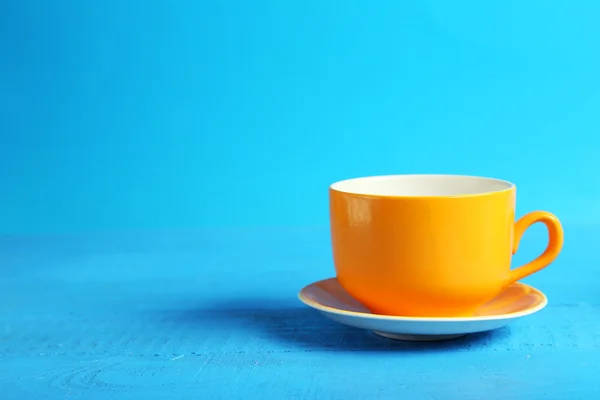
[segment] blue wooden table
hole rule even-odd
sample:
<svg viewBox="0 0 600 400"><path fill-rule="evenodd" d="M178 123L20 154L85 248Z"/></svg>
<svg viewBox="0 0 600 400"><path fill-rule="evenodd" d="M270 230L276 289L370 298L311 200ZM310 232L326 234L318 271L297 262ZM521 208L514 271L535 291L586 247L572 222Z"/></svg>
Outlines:
<svg viewBox="0 0 600 400"><path fill-rule="evenodd" d="M387 340L364 331L338 325L300 304L296 297L298 289L312 281L333 276L327 228L222 230L217 231L142 233L52 237L3 237L0 241L0 399L255 399L444 399L551 399L564 400L600 398L600 227L565 225L566 242L563 254L552 266L526 281L545 291L551 304L543 311L501 330L440 343L409 343ZM544 233L535 229L525 238L515 262L523 262L543 249Z"/></svg>

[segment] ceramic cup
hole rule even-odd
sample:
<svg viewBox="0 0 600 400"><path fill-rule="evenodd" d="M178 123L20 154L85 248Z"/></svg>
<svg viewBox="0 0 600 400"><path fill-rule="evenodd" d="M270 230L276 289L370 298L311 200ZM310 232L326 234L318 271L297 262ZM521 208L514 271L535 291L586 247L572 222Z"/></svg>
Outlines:
<svg viewBox="0 0 600 400"><path fill-rule="evenodd" d="M546 267L558 256L563 244L563 230L559 221L553 214L543 211L535 211L525 215L515 223L516 186L510 182L489 178L453 175L392 175L351 179L334 183L330 188L330 218L333 254L337 278L345 290L374 313L387 315L420 317L461 317L473 315L476 309L499 294L511 284ZM543 254L526 265L511 270L511 259L525 230L537 221L545 224L549 233L549 242Z"/></svg>

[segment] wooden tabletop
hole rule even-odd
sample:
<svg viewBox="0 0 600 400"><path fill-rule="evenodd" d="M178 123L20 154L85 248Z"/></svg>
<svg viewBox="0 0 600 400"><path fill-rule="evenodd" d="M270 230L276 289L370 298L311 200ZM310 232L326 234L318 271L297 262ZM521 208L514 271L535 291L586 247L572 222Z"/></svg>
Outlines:
<svg viewBox="0 0 600 400"><path fill-rule="evenodd" d="M547 293L549 307L500 330L437 343L408 343L384 339L365 331L338 325L302 305L296 298L298 290L308 283L334 275L327 228L281 228L85 235L53 237L2 237L0 243L0 399L255 399L437 399L442 400L461 399L553 399L598 399L600 390L600 234L597 226L565 225L566 243L562 256L548 268L525 281ZM543 229L534 228L523 240L514 265L526 262L542 250L546 239Z"/></svg>

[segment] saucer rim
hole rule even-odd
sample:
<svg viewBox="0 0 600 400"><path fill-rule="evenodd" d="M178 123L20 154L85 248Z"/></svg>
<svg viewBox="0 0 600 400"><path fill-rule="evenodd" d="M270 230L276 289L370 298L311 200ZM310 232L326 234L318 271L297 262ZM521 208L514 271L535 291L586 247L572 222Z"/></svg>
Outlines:
<svg viewBox="0 0 600 400"><path fill-rule="evenodd" d="M393 321L435 322L465 322L488 321L493 321L518 318L533 314L545 308L548 303L548 298L542 291L530 285L520 282L516 282L509 286L520 285L531 289L539 294L542 300L535 306L522 311L488 316L458 317L420 317L398 316L375 314L367 312L349 311L320 304L306 297L305 292L308 288L321 282L332 280L337 280L336 276L331 278L323 279L311 283L303 287L298 294L298 298L301 302L310 307L323 312L352 317Z"/></svg>

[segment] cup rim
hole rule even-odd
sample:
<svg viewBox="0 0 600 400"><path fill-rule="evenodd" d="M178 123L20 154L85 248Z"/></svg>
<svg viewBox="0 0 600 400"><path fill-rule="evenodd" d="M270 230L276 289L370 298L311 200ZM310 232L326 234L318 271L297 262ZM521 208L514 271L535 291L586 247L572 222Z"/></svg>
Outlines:
<svg viewBox="0 0 600 400"><path fill-rule="evenodd" d="M372 198L417 199L430 198L433 199L451 199L479 197L511 191L516 189L516 185L509 181L496 178L472 175L452 174L389 174L387 175L376 175L351 178L342 180L332 183L329 187L330 191L368 198ZM344 190L339 187L357 180L380 180L394 178L455 178L474 179L483 181L494 182L505 186L497 190L491 190L474 193L439 195L399 195L385 194L363 193L359 191Z"/></svg>

